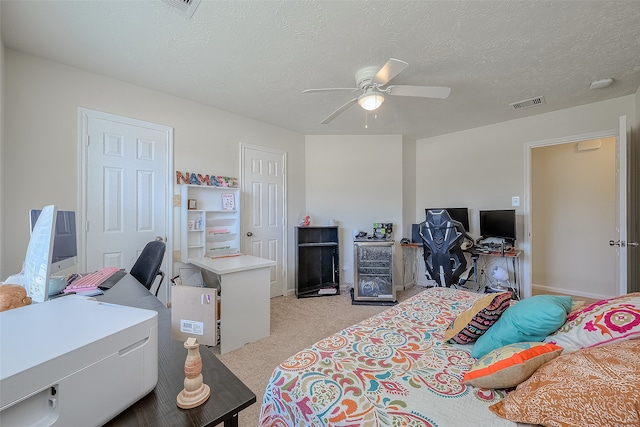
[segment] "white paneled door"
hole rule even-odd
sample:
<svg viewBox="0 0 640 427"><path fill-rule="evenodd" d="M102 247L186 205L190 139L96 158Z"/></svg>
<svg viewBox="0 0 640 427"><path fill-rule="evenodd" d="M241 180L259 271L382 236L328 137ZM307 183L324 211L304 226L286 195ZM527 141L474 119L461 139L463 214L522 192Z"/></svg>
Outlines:
<svg viewBox="0 0 640 427"><path fill-rule="evenodd" d="M618 267L618 276L619 295L627 294L628 290L632 288L627 279L627 260L628 255L627 242L628 235L627 226L627 178L628 174L627 169L627 133L626 116L619 117L619 126L617 142L616 161L616 183L618 207L617 224L618 234L617 239L610 240L610 245L617 247Z"/></svg>
<svg viewBox="0 0 640 427"><path fill-rule="evenodd" d="M166 127L112 115L85 110L81 118L83 125L83 167L84 182L82 218L83 254L80 271L94 271L106 266L115 266L130 270L145 245L158 237L167 242L170 215L168 167L169 161L171 129ZM169 243L162 269L168 273L172 250Z"/></svg>
<svg viewBox="0 0 640 427"><path fill-rule="evenodd" d="M241 181L242 187L242 226L244 235L243 244L243 250L247 254L276 261L276 265L271 267L270 282L270 297L283 296L285 292L286 228L285 175L286 153L280 152L255 146L241 145L242 173Z"/></svg>

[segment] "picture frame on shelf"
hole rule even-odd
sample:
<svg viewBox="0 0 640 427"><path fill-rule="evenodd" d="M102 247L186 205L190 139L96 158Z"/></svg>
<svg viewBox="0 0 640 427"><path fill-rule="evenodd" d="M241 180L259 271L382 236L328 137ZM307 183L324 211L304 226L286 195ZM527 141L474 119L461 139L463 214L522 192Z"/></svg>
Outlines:
<svg viewBox="0 0 640 427"><path fill-rule="evenodd" d="M234 210L236 209L235 196L233 193L223 193L222 195L221 193L222 205L222 209L225 210Z"/></svg>
<svg viewBox="0 0 640 427"><path fill-rule="evenodd" d="M197 208L197 200L195 199L188 199L188 209L191 210L196 210Z"/></svg>

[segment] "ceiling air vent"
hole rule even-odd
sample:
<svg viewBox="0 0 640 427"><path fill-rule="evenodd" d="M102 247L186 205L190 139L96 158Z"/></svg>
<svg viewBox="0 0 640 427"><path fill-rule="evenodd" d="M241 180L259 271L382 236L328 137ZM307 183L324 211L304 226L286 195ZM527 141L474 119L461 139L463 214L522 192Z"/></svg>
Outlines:
<svg viewBox="0 0 640 427"><path fill-rule="evenodd" d="M186 15L189 19L192 17L198 5L200 4L201 0L161 0L170 6L175 10L182 14Z"/></svg>
<svg viewBox="0 0 640 427"><path fill-rule="evenodd" d="M545 101L543 96L538 96L540 97L537 97L509 104L509 105L513 107L514 110L519 110L540 105L545 104Z"/></svg>

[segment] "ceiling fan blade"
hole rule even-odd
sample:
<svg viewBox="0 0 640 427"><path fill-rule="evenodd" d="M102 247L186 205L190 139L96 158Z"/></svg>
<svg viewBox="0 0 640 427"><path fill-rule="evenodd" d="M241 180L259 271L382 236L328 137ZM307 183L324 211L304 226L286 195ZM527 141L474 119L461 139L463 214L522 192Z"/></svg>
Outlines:
<svg viewBox="0 0 640 427"><path fill-rule="evenodd" d="M353 88L324 88L308 89L301 92L304 93L317 93L323 92L344 91L356 91L360 89L356 88L352 87Z"/></svg>
<svg viewBox="0 0 640 427"><path fill-rule="evenodd" d="M343 112L353 105L357 103L358 99L359 98L354 98L343 105L327 117L320 123L323 124L327 124L330 122Z"/></svg>
<svg viewBox="0 0 640 427"><path fill-rule="evenodd" d="M380 86L383 86L405 69L408 65L408 63L397 59L391 58L387 62L378 72L375 76L372 81Z"/></svg>
<svg viewBox="0 0 640 427"><path fill-rule="evenodd" d="M396 96L410 96L417 97L436 98L445 99L451 94L451 88L447 87L423 86L399 85L391 86L386 88L386 93Z"/></svg>

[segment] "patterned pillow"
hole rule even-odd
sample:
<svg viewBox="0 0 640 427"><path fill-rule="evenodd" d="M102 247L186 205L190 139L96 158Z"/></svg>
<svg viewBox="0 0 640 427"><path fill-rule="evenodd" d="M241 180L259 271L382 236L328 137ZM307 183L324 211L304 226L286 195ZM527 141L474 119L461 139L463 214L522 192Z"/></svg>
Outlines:
<svg viewBox="0 0 640 427"><path fill-rule="evenodd" d="M570 313L565 324L558 330L546 338L544 342L553 343L563 347L566 354L581 348L587 348L633 338L640 338L640 293L633 293L599 301L574 312Z"/></svg>
<svg viewBox="0 0 640 427"><path fill-rule="evenodd" d="M500 316L509 306L512 296L510 292L500 292L502 293L489 294L478 300L468 309L455 318L446 332L444 336L444 341L449 343L468 344L473 342L494 324Z"/></svg>
<svg viewBox="0 0 640 427"><path fill-rule="evenodd" d="M494 389L498 388L502 389L514 387L529 378L540 366L558 356L562 353L562 348L552 344L546 344L539 342L522 342L508 345L492 351L474 363L470 371L464 374L463 383L470 384L476 387Z"/></svg>
<svg viewBox="0 0 640 427"><path fill-rule="evenodd" d="M604 426L640 426L640 340L627 340L608 345L585 349L557 357L538 369L529 379L522 383L501 401L488 407L491 411L502 417L515 422L559 426L599 427Z"/></svg>

